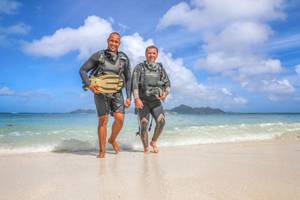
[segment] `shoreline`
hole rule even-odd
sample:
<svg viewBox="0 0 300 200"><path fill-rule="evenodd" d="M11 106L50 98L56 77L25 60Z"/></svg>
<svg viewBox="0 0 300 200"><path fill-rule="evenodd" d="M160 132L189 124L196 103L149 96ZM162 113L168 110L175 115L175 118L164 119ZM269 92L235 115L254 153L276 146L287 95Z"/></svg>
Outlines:
<svg viewBox="0 0 300 200"><path fill-rule="evenodd" d="M0 157L3 156L25 155L30 154L52 154L50 153L59 154L83 154L88 153L88 154L92 153L96 154L98 151L97 147L96 147L98 143L95 143L95 148L83 150L74 150L74 144L69 148L63 148L60 146L52 147L54 146L47 146L29 147L25 147L18 149L11 149L9 148L5 149L1 149L0 153ZM221 141L210 142L206 142L195 144L182 144L166 146L163 144L159 145L161 141L157 142L160 149L167 149L167 150L179 148L198 146L207 145L215 145L236 144L259 143L264 142L262 143L275 142L281 143L286 141L291 142L296 141L300 141L300 135L290 135L288 136L279 136L274 138L258 139L248 139ZM132 147L127 145L120 142L121 149L125 152L143 152L142 144L139 145L139 147L134 146ZM107 143L106 150L114 155L113 149L109 143ZM36 151L33 149L38 149L41 151ZM140 143L139 139L135 140ZM59 145L63 145L66 143L62 143ZM87 143L84 140L83 143ZM76 144L79 145L79 143Z"/></svg>
<svg viewBox="0 0 300 200"><path fill-rule="evenodd" d="M57 153L53 152L47 153L31 153L8 155L0 155L0 178L0 193L3 199L30 199L113 199L208 199L300 199L300 140L282 139L278 140L250 141L241 142L208 144L159 148L161 153L145 155L140 151L126 150L117 155L110 151L106 154L106 158L100 160L96 158L96 152L89 151L83 152Z"/></svg>

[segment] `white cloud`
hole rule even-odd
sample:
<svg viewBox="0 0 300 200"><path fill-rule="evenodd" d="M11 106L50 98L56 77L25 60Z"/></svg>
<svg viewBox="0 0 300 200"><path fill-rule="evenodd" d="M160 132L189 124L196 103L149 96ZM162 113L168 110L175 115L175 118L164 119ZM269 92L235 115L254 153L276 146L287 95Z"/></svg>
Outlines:
<svg viewBox="0 0 300 200"><path fill-rule="evenodd" d="M174 100L174 104L186 103L194 105L208 105L213 106L218 105L222 106L230 104L244 104L247 102L237 101L233 100L236 98L243 98L232 94L228 89L220 88L214 88L203 84L198 81L196 77L191 70L186 67L181 59L174 59L170 53L165 53L164 51L160 51L159 57L159 61L163 63L170 77L172 87L171 91L173 92Z"/></svg>
<svg viewBox="0 0 300 200"><path fill-rule="evenodd" d="M52 95L50 94L46 91L43 89L38 89L40 90L29 91L25 91L15 95L17 96L26 98L37 97L49 97Z"/></svg>
<svg viewBox="0 0 300 200"><path fill-rule="evenodd" d="M122 30L126 30L130 29L130 27L124 24L120 23L118 23L118 25L121 29Z"/></svg>
<svg viewBox="0 0 300 200"><path fill-rule="evenodd" d="M87 94L87 92L83 93L80 93L79 98L85 98L90 95Z"/></svg>
<svg viewBox="0 0 300 200"><path fill-rule="evenodd" d="M269 99L273 101L277 101L289 98L294 95L295 89L287 79L267 78L263 79L256 79L251 82L252 83L248 82L243 85L251 90L258 91L265 94Z"/></svg>
<svg viewBox="0 0 300 200"><path fill-rule="evenodd" d="M213 16L219 19L218 15L221 15L224 20L248 19L272 20L275 19L282 18L286 15L282 12L282 8L283 0L261 0L257 1L249 0L221 0L223 1L217 0L192 0L192 5L193 5L204 12L210 13L210 16Z"/></svg>
<svg viewBox="0 0 300 200"><path fill-rule="evenodd" d="M276 80L274 79L270 81L263 81L264 85L263 86L263 90L266 91L278 93L289 93L293 92L294 88L290 85L289 81L285 79L281 80Z"/></svg>
<svg viewBox="0 0 300 200"><path fill-rule="evenodd" d="M131 65L134 66L143 60L145 56L145 51L146 47L147 47L154 44L153 40L151 39L146 40L148 41L144 41L144 39L137 33L132 34L134 35L127 35L123 37L121 42L122 44L121 48L130 58Z"/></svg>
<svg viewBox="0 0 300 200"><path fill-rule="evenodd" d="M246 104L248 102L245 98L241 97L234 97L233 99L236 104Z"/></svg>
<svg viewBox="0 0 300 200"><path fill-rule="evenodd" d="M230 74L234 71L238 73L236 76L241 76L245 77L250 76L264 74L272 74L281 72L282 68L280 60L262 57L255 52L258 49L262 47L267 40L272 31L267 25L257 22L234 22L229 24L222 30L218 33L212 33L204 39L206 43L203 48L206 53L206 57L199 59L197 64L198 68L205 69L210 72L216 73Z"/></svg>
<svg viewBox="0 0 300 200"><path fill-rule="evenodd" d="M192 9L186 2L182 2L172 7L163 17L160 21L158 26L158 30L159 29L165 28L172 25L181 25L187 28L192 31L209 26L209 21L203 17L202 13L197 9Z"/></svg>
<svg viewBox="0 0 300 200"><path fill-rule="evenodd" d="M205 54L204 56L200 57L196 63L195 68L204 69L211 73L218 73L233 80L249 90L264 93L272 100L278 100L280 95L283 94L290 97L294 91L293 86L286 80L277 78L284 68L280 60L271 58L265 55L260 51L266 44L273 32L271 28L267 23L273 20L284 19L285 15L283 12L284 0L262 0L258 1L248 0L193 0L190 4L183 2L176 5L169 9L161 19L158 28L166 28L170 26L178 25L184 27L188 30L194 32L198 32L202 37L202 48ZM259 80L263 87L258 87L255 80Z"/></svg>
<svg viewBox="0 0 300 200"><path fill-rule="evenodd" d="M225 27L219 33L215 34L215 32L210 33L210 35L205 38L206 46L205 44L204 49L206 52L223 51L225 52L228 51L231 53L247 53L253 51L253 48L257 48L266 42L269 36L272 32L270 28L266 25L258 22L245 21L241 22L233 22L229 24Z"/></svg>
<svg viewBox="0 0 300 200"><path fill-rule="evenodd" d="M4 87L0 88L0 96L11 96L15 94L15 92L9 88L7 87Z"/></svg>
<svg viewBox="0 0 300 200"><path fill-rule="evenodd" d="M269 51L274 51L279 50L292 48L297 47L299 47L300 43L300 34L298 33L293 35L291 34L284 36L282 36L271 41L267 44L267 48L265 48Z"/></svg>
<svg viewBox="0 0 300 200"><path fill-rule="evenodd" d="M27 34L30 30L30 26L27 25L21 22L13 25L7 26L3 26L0 21L0 45L0 46L4 47L10 44L11 43L11 39L9 36L9 35L14 34ZM0 0L0 20L2 15L9 15L17 13L18 10L21 5L22 4L17 1L11 0Z"/></svg>
<svg viewBox="0 0 300 200"><path fill-rule="evenodd" d="M227 95L231 96L232 94L232 92L225 88L222 88L222 92Z"/></svg>
<svg viewBox="0 0 300 200"><path fill-rule="evenodd" d="M191 5L184 2L178 4L169 9L161 19L158 26L159 29L174 25L180 25L192 31L210 29L215 29L229 22L239 20L247 20L245 21L253 20L258 21L256 20L267 21L277 19L281 19L285 17L284 13L282 12L282 8L283 0L262 0L258 1L248 0L193 0Z"/></svg>
<svg viewBox="0 0 300 200"><path fill-rule="evenodd" d="M270 94L269 95L270 100L276 101L287 98L293 94L295 90L288 80L284 79L282 80L274 80L268 81L264 80L263 83L264 83L262 89L264 91Z"/></svg>
<svg viewBox="0 0 300 200"><path fill-rule="evenodd" d="M22 5L18 2L13 0L0 0L0 14L12 14L16 13L17 9Z"/></svg>
<svg viewBox="0 0 300 200"><path fill-rule="evenodd" d="M13 90L5 86L1 88L0 89L0 96L12 96L24 98L29 99L29 98L38 97L51 97L51 93L50 95L45 89L34 90L30 91L16 92Z"/></svg>
<svg viewBox="0 0 300 200"><path fill-rule="evenodd" d="M6 27L1 27L0 25L0 33L7 34L26 34L30 31L31 27L30 26L23 23L17 23L17 24Z"/></svg>
<svg viewBox="0 0 300 200"><path fill-rule="evenodd" d="M300 64L299 64L295 66L295 70L298 75L300 75Z"/></svg>
<svg viewBox="0 0 300 200"><path fill-rule="evenodd" d="M52 57L59 57L64 55L72 51L79 51L79 58L86 58L99 49L106 47L106 40L109 33L112 32L112 27L110 23L106 20L96 16L89 16L84 20L84 25L77 28L62 28L58 30L52 35L43 37L39 40L34 40L33 42L24 44L23 48L24 52L32 55Z"/></svg>
<svg viewBox="0 0 300 200"><path fill-rule="evenodd" d="M231 54L228 54L224 52L215 52L209 54L204 58L199 59L197 63L197 68L206 70L213 73L221 73L225 75L229 75L232 77L243 77L248 78L249 76L265 74L276 74L282 71L282 68L280 60L274 59L269 59L261 58L257 56L249 54L244 54L246 55L240 54L235 55Z"/></svg>

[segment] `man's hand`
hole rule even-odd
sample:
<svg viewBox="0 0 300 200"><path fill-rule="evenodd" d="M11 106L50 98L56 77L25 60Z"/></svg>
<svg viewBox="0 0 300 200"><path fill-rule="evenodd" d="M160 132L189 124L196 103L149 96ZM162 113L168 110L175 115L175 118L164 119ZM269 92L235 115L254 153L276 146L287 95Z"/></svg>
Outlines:
<svg viewBox="0 0 300 200"><path fill-rule="evenodd" d="M94 85L95 86L90 85L89 87L89 91L90 90L94 93L99 93L99 92L96 86Z"/></svg>
<svg viewBox="0 0 300 200"><path fill-rule="evenodd" d="M167 96L167 95L164 91L161 96L157 98L161 101L164 102Z"/></svg>
<svg viewBox="0 0 300 200"><path fill-rule="evenodd" d="M125 108L129 108L131 104L131 99L127 98L124 103Z"/></svg>
<svg viewBox="0 0 300 200"><path fill-rule="evenodd" d="M135 108L140 109L144 108L143 107L143 104L141 100L138 98L137 97L134 101L135 105Z"/></svg>

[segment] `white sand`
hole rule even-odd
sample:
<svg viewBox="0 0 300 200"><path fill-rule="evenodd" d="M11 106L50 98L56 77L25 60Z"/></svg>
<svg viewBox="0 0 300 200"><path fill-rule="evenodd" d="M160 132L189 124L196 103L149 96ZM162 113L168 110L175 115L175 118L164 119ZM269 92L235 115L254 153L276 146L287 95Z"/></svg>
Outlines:
<svg viewBox="0 0 300 200"><path fill-rule="evenodd" d="M72 153L39 153L11 155L0 155L0 200L7 200L48 200L77 200L126 199L154 199L158 200L167 199L191 199L195 200L218 199L227 199L232 200L236 199L293 200L300 199L300 140L273 140L271 141L238 143L216 144L170 148L163 148L158 155L154 154L145 155L141 152L132 152L124 151L117 155L109 152L104 160L96 159L94 152Z"/></svg>

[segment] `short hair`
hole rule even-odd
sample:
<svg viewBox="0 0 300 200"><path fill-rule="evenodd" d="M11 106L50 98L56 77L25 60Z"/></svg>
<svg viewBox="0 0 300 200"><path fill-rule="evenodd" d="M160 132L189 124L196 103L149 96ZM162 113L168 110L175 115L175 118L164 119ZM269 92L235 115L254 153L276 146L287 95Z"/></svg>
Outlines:
<svg viewBox="0 0 300 200"><path fill-rule="evenodd" d="M156 46L152 45L151 45L147 47L145 51L145 55L149 49L156 49L157 53L158 53L158 48Z"/></svg>
<svg viewBox="0 0 300 200"><path fill-rule="evenodd" d="M113 35L118 35L120 39L121 37L120 33L116 32L111 32L108 37L109 38Z"/></svg>

